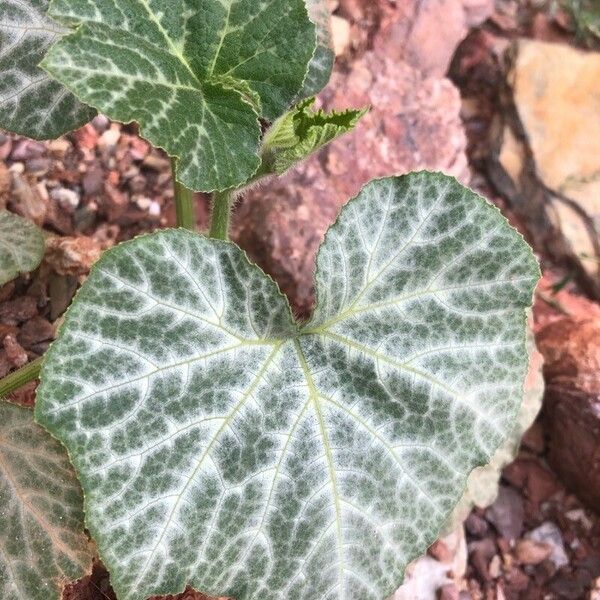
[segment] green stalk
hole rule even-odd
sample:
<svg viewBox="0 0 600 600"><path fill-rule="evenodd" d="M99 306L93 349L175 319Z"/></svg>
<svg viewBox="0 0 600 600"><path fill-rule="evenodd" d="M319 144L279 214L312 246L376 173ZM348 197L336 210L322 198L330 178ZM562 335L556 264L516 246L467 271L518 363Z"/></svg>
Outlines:
<svg viewBox="0 0 600 600"><path fill-rule="evenodd" d="M10 393L18 389L27 383L36 379L39 375L42 364L43 357L39 357L10 374L1 379L0 380L0 398L4 397Z"/></svg>
<svg viewBox="0 0 600 600"><path fill-rule="evenodd" d="M235 190L230 189L222 192L214 192L212 200L212 211L210 232L209 237L216 239L229 240L229 224L231 211Z"/></svg>
<svg viewBox="0 0 600 600"><path fill-rule="evenodd" d="M176 159L171 157L171 167L175 198L176 214L176 218L177 226L196 231L196 220L194 196L194 192L176 180Z"/></svg>

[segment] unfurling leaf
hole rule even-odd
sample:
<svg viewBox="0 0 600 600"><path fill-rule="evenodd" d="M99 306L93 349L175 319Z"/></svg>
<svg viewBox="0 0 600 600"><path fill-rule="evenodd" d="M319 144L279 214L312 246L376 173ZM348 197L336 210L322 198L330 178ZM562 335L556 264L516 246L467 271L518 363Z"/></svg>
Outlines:
<svg viewBox="0 0 600 600"><path fill-rule="evenodd" d="M372 182L344 208L319 251L316 276L317 308L309 323L297 323L276 285L235 245L180 230L163 231L128 242L104 254L81 289L44 363L35 417L67 446L85 490L87 521L120 600L141 600L150 595L180 592L186 584L211 595L225 595L241 600L383 600L400 584L406 564L427 548L462 494L469 471L486 462L511 431L520 404L526 367L525 316L539 272L531 250L495 207L442 174L420 173Z"/></svg>
<svg viewBox="0 0 600 600"><path fill-rule="evenodd" d="M4 210L0 210L0 286L21 274L35 270L42 260L44 253L44 238L42 232L32 223L24 218Z"/></svg>
<svg viewBox="0 0 600 600"><path fill-rule="evenodd" d="M81 489L64 448L34 421L32 411L6 402L0 402L0 597L4 600L59 600L63 586L86 575L91 569L92 557L88 541L83 531L83 517Z"/></svg>
<svg viewBox="0 0 600 600"><path fill-rule="evenodd" d="M86 123L95 115L95 111L77 100L63 85L53 80L38 66L51 44L67 31L45 15L49 0L1 0L0 5L0 128L36 139L48 139L55 138Z"/></svg>
<svg viewBox="0 0 600 600"><path fill-rule="evenodd" d="M314 97L303 101L275 122L266 135L263 147L263 158L264 164L260 171L281 174L316 151L340 136L351 131L366 113L367 109L351 110L327 113L321 110L316 111L312 108L315 101Z"/></svg>
<svg viewBox="0 0 600 600"><path fill-rule="evenodd" d="M330 23L330 19L329 4L328 0L306 0L309 16L316 26L317 38L317 44L314 55L311 60L303 87L298 98L307 98L316 95L328 83L334 63L335 56L332 46L332 37Z"/></svg>
<svg viewBox="0 0 600 600"><path fill-rule="evenodd" d="M302 86L315 46L315 25L309 20L303 0L110 0L53 0L50 9L51 15L66 26L77 27L76 31L63 38L53 46L42 63L44 68L86 102L118 121L138 121L143 135L155 145L162 147L172 156L178 157L178 179L189 188L204 191L221 190L245 183L261 164L258 152L261 131L258 116L274 120L286 110Z"/></svg>

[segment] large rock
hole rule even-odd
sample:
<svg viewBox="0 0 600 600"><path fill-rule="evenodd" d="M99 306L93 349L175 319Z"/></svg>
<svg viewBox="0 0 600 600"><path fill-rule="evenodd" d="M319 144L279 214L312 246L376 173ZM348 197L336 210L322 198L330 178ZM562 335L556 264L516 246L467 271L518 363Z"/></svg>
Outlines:
<svg viewBox="0 0 600 600"><path fill-rule="evenodd" d="M558 474L575 493L594 510L600 511L600 317L568 317L552 322L541 330L537 337L538 346L545 359L544 373L546 380L546 390L543 410L545 426L548 437L549 461Z"/></svg>
<svg viewBox="0 0 600 600"><path fill-rule="evenodd" d="M520 40L509 51L508 88L503 110L504 118L493 131L496 138L492 145L495 155L492 177L526 222L538 248L545 248L554 258L566 263L578 273L587 291L596 298L600 298L600 113L600 53L578 51L566 45L527 40Z"/></svg>
<svg viewBox="0 0 600 600"><path fill-rule="evenodd" d="M370 106L371 110L354 132L337 141L280 179L267 182L248 193L234 219L234 237L258 264L275 278L288 296L299 315L307 315L313 304L312 290L315 253L326 230L334 221L341 206L373 178L421 169L440 170L468 181L466 141L459 114L460 100L459 92L448 79L441 77L461 36L466 34L466 27L475 14L485 14L481 9L489 0L464 0L460 10L445 17L445 28L450 27L456 17L459 21L450 37L454 41L443 51L443 58L424 47L415 38L425 25L422 3L412 0L393 7L386 1L375 4L386 5L384 22L372 49L348 64L338 66L329 85L321 95L321 102L327 109ZM411 49L398 47L393 15L403 28L407 14L412 14L414 27L403 34ZM428 10L434 30L440 16ZM480 8L471 13L465 7L470 4ZM354 11L360 14L361 2L355 2ZM353 12L346 6L346 15Z"/></svg>
<svg viewBox="0 0 600 600"><path fill-rule="evenodd" d="M600 274L598 264L592 257L599 257L598 249L600 230L600 101L600 53L585 53L564 45L521 41L512 76L512 84L515 104L535 161L538 175L546 187L571 200L574 205L559 197L553 204L557 223L590 274Z"/></svg>
<svg viewBox="0 0 600 600"><path fill-rule="evenodd" d="M398 12L387 27L385 22L380 40L388 51L401 58L426 75L445 77L458 44L467 36L469 29L485 21L494 11L494 0L405 0L396 3Z"/></svg>

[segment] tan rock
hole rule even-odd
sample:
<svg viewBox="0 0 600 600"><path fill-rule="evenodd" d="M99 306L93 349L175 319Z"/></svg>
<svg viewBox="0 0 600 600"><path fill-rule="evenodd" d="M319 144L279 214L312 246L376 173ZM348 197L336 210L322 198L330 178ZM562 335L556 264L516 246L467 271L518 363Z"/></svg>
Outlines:
<svg viewBox="0 0 600 600"><path fill-rule="evenodd" d="M331 19L332 42L334 51L336 56L339 56L345 53L350 44L350 23L345 19L334 14Z"/></svg>
<svg viewBox="0 0 600 600"><path fill-rule="evenodd" d="M498 159L501 165L509 176L514 181L520 181L526 162L525 147L517 139L510 127L505 126L503 134L503 142Z"/></svg>
<svg viewBox="0 0 600 600"><path fill-rule="evenodd" d="M522 539L517 542L515 550L517 559L521 564L530 565L536 565L542 562L549 557L552 552L552 549L548 544L540 543L530 539Z"/></svg>
<svg viewBox="0 0 600 600"><path fill-rule="evenodd" d="M407 567L403 584L389 600L436 600L445 587L448 594L449 588L460 587L467 568L467 548L464 529L461 525L457 530L444 537L438 543L438 547L444 547L444 553L437 560L428 554L411 562Z"/></svg>
<svg viewBox="0 0 600 600"><path fill-rule="evenodd" d="M599 274L600 226L600 102L600 53L583 52L561 44L522 40L518 44L512 70L509 78L513 91L514 102L534 159L537 174L545 186L556 193L550 216L568 240L589 274ZM505 168L515 180L514 166L509 163ZM510 137L505 137L505 144L514 146Z"/></svg>
<svg viewBox="0 0 600 600"><path fill-rule="evenodd" d="M52 267L54 271L60 275L86 275L89 271L91 267L99 258L104 248L95 239L85 236L75 236L73 237L51 237L46 240L46 248L45 261Z"/></svg>

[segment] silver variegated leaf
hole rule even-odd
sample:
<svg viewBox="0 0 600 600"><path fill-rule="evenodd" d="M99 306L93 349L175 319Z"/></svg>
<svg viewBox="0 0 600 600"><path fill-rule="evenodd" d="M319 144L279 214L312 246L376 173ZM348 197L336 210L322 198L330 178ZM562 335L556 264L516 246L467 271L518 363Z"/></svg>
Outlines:
<svg viewBox="0 0 600 600"><path fill-rule="evenodd" d="M49 0L1 0L0 5L0 128L36 139L48 139L55 138L86 123L95 115L95 111L77 100L63 85L49 78L39 65L49 47L67 30L45 15Z"/></svg>
<svg viewBox="0 0 600 600"><path fill-rule="evenodd" d="M316 43L315 26L309 19L303 0L129 0L52 0L50 14L66 26L77 26L77 30L55 44L42 63L44 68L86 102L118 121L138 121L143 135L155 145L165 148L170 155L177 157L178 180L193 190L209 191L236 186L250 179L260 164L258 150L261 131L258 116L273 120L286 110L302 86Z"/></svg>
<svg viewBox="0 0 600 600"><path fill-rule="evenodd" d="M530 248L494 207L444 174L421 173L373 182L345 207L319 251L316 276L317 308L309 323L297 323L277 286L234 245L181 230L164 231L125 243L105 253L80 291L45 362L36 410L37 419L68 447L85 491L87 521L121 600L141 600L149 595L179 592L187 584L212 595L226 595L242 600L382 600L400 584L406 563L427 549L463 492L469 471L486 462L510 432L520 404L526 366L525 313L539 272Z"/></svg>
<svg viewBox="0 0 600 600"><path fill-rule="evenodd" d="M0 210L0 286L21 274L35 270L42 260L44 253L44 238L42 232L33 223L22 217L5 210Z"/></svg>
<svg viewBox="0 0 600 600"><path fill-rule="evenodd" d="M60 600L63 586L86 575L91 569L92 553L83 528L83 502L81 490L64 448L35 422L32 411L6 402L0 402L0 597L4 600Z"/></svg>

